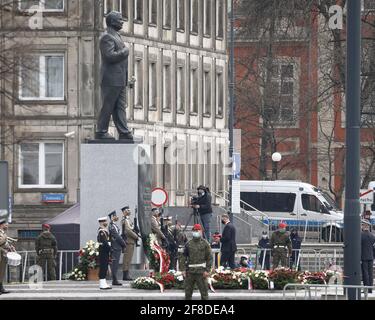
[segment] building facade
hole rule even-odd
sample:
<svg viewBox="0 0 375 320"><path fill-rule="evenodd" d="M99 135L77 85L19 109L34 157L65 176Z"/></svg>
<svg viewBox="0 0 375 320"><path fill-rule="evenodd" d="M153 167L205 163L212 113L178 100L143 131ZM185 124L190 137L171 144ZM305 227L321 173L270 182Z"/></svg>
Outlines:
<svg viewBox="0 0 375 320"><path fill-rule="evenodd" d="M314 1L301 1L306 7L292 7L297 2L287 1L281 6L276 6L276 16L268 15L261 25L261 32L239 33L236 42L236 74L237 96L236 127L242 130L242 179L280 179L304 181L323 188L331 194L339 206L343 207L344 199L345 175L345 66L346 45L345 22L340 29L333 30L330 24L329 6L333 3L323 1L321 6L316 7ZM375 86L372 69L374 53L373 41L375 37L373 22L375 18L375 2L371 0L362 0L362 23L363 42L361 87L362 91L361 112L361 188L366 189L369 182L375 179L375 155L374 151L375 123L375 110L373 93ZM239 30L248 26L248 19L241 10L236 13ZM281 152L282 159L278 164L272 161L273 152ZM238 0L239 7L255 2ZM283 11L282 7L287 7L291 10ZM341 9L344 16L346 12L345 7Z"/></svg>
<svg viewBox="0 0 375 320"><path fill-rule="evenodd" d="M0 46L2 52L10 52L14 68L1 79L1 158L9 161L11 172L11 190L13 207L11 235L20 238L22 250L32 248L32 239L39 233L41 223L55 216L79 201L80 175L80 144L94 136L97 115L101 105L99 78L100 54L99 39L105 27L104 16L111 10L121 11L125 20L122 37L129 50L129 76L136 79L134 88L127 91L127 116L130 128L151 147L151 156L154 167L153 186L166 188L169 195L169 205L187 205L191 194L200 183L209 186L215 193L222 194L227 188L227 178L224 171L228 150L227 115L227 48L226 43L227 5L225 0L115 0L111 1L73 0L42 0L36 9L30 7L35 1L15 1L2 8L1 21L2 36Z"/></svg>

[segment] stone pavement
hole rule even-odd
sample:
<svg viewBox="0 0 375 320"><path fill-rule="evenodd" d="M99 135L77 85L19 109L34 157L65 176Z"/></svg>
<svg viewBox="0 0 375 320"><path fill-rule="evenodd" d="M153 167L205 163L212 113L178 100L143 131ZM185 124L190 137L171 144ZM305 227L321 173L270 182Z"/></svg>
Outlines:
<svg viewBox="0 0 375 320"><path fill-rule="evenodd" d="M120 287L115 287L111 290L105 291L100 291L96 282L89 282L58 281L54 282L42 283L43 287L39 289L34 288L30 288L28 284L16 284L4 286L12 293L4 295L0 295L0 301L5 300L184 300L184 293L182 290L166 290L163 294L156 290L138 290L130 287L130 282L126 282L124 286ZM271 291L223 290L218 290L214 293L210 292L210 300L283 300L283 295L282 291ZM305 294L304 291L298 292L296 296L294 292L287 292L287 299L304 299ZM193 298L195 300L200 299L199 291L195 291ZM319 299L323 298L319 294L318 297L313 297L313 299ZM375 299L375 293L370 298Z"/></svg>

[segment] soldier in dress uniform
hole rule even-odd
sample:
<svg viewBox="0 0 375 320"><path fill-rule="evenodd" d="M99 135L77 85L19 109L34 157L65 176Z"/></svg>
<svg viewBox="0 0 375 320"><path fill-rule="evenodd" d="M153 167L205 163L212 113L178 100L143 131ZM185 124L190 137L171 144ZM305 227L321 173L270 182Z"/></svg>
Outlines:
<svg viewBox="0 0 375 320"><path fill-rule="evenodd" d="M8 238L6 232L8 228L8 224L6 219L1 219L0 222L0 295L9 293L9 291L5 290L3 286L3 281L5 276L7 263L7 253L11 251L14 251L14 247L12 246L8 240Z"/></svg>
<svg viewBox="0 0 375 320"><path fill-rule="evenodd" d="M109 232L111 244L112 252L112 256L111 254L112 260L111 268L112 274L112 285L117 286L122 286L122 284L118 281L117 277L119 264L122 251L125 249L126 245L123 239L120 234L120 230L116 223L119 219L115 210L108 215L111 222L110 222L108 230Z"/></svg>
<svg viewBox="0 0 375 320"><path fill-rule="evenodd" d="M279 229L273 233L270 240L270 244L273 261L273 269L277 268L280 262L282 267L288 267L288 252L290 257L292 253L292 248L291 241L289 235L286 231L287 224L281 222L279 225Z"/></svg>
<svg viewBox="0 0 375 320"><path fill-rule="evenodd" d="M47 267L46 273L47 271L47 280L54 281L56 280L56 268L57 246L57 242L55 236L50 232L51 227L47 224L42 224L42 233L36 238L35 243L35 248L37 255L37 263L44 271Z"/></svg>
<svg viewBox="0 0 375 320"><path fill-rule="evenodd" d="M129 276L129 271L132 259L134 253L134 249L137 242L140 237L134 230L134 226L130 219L131 211L129 207L130 206L126 206L121 209L123 214L122 225L123 238L126 238L126 247L124 251L123 264L123 281L129 281L134 280Z"/></svg>
<svg viewBox="0 0 375 320"><path fill-rule="evenodd" d="M160 217L160 212L158 208L152 208L151 213L151 232L156 235L157 242L161 245L166 241L166 237L164 235L161 230Z"/></svg>
<svg viewBox="0 0 375 320"><path fill-rule="evenodd" d="M185 278L185 300L191 300L195 284L197 284L202 300L208 300L208 290L207 279L212 266L212 253L210 245L202 236L202 226L196 223L193 227L193 239L187 243L184 250L181 268Z"/></svg>
<svg viewBox="0 0 375 320"><path fill-rule="evenodd" d="M163 233L165 235L168 244L166 249L170 257L170 264L169 269L172 270L176 270L178 248L178 246L177 242L173 234L172 225L172 220L173 220L172 216L169 216L164 219L165 223L165 229Z"/></svg>
<svg viewBox="0 0 375 320"><path fill-rule="evenodd" d="M106 279L111 251L111 245L109 233L107 228L108 226L107 217L103 217L98 219L100 226L98 230L97 241L100 244L99 247L99 286L101 290L107 290L112 288L107 284Z"/></svg>

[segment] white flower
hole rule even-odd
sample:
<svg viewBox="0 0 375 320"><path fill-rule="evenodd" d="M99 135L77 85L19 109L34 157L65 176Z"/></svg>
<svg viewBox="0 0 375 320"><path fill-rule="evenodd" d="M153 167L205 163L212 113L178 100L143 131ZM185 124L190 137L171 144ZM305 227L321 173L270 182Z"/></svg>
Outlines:
<svg viewBox="0 0 375 320"><path fill-rule="evenodd" d="M183 278L182 274L181 276L178 276L177 279L178 281L182 282L184 278Z"/></svg>

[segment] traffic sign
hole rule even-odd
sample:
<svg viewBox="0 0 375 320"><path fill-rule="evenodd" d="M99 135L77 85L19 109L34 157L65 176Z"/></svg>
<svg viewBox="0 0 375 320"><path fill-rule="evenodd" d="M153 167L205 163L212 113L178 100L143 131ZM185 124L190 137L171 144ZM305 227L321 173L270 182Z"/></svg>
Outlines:
<svg viewBox="0 0 375 320"><path fill-rule="evenodd" d="M362 189L360 192L360 197L359 199L361 204L373 204L374 200L374 196L373 194L374 190L372 190Z"/></svg>
<svg viewBox="0 0 375 320"><path fill-rule="evenodd" d="M151 202L153 206L157 207L161 207L168 202L168 195L166 191L164 189L160 188L154 188L151 195Z"/></svg>

